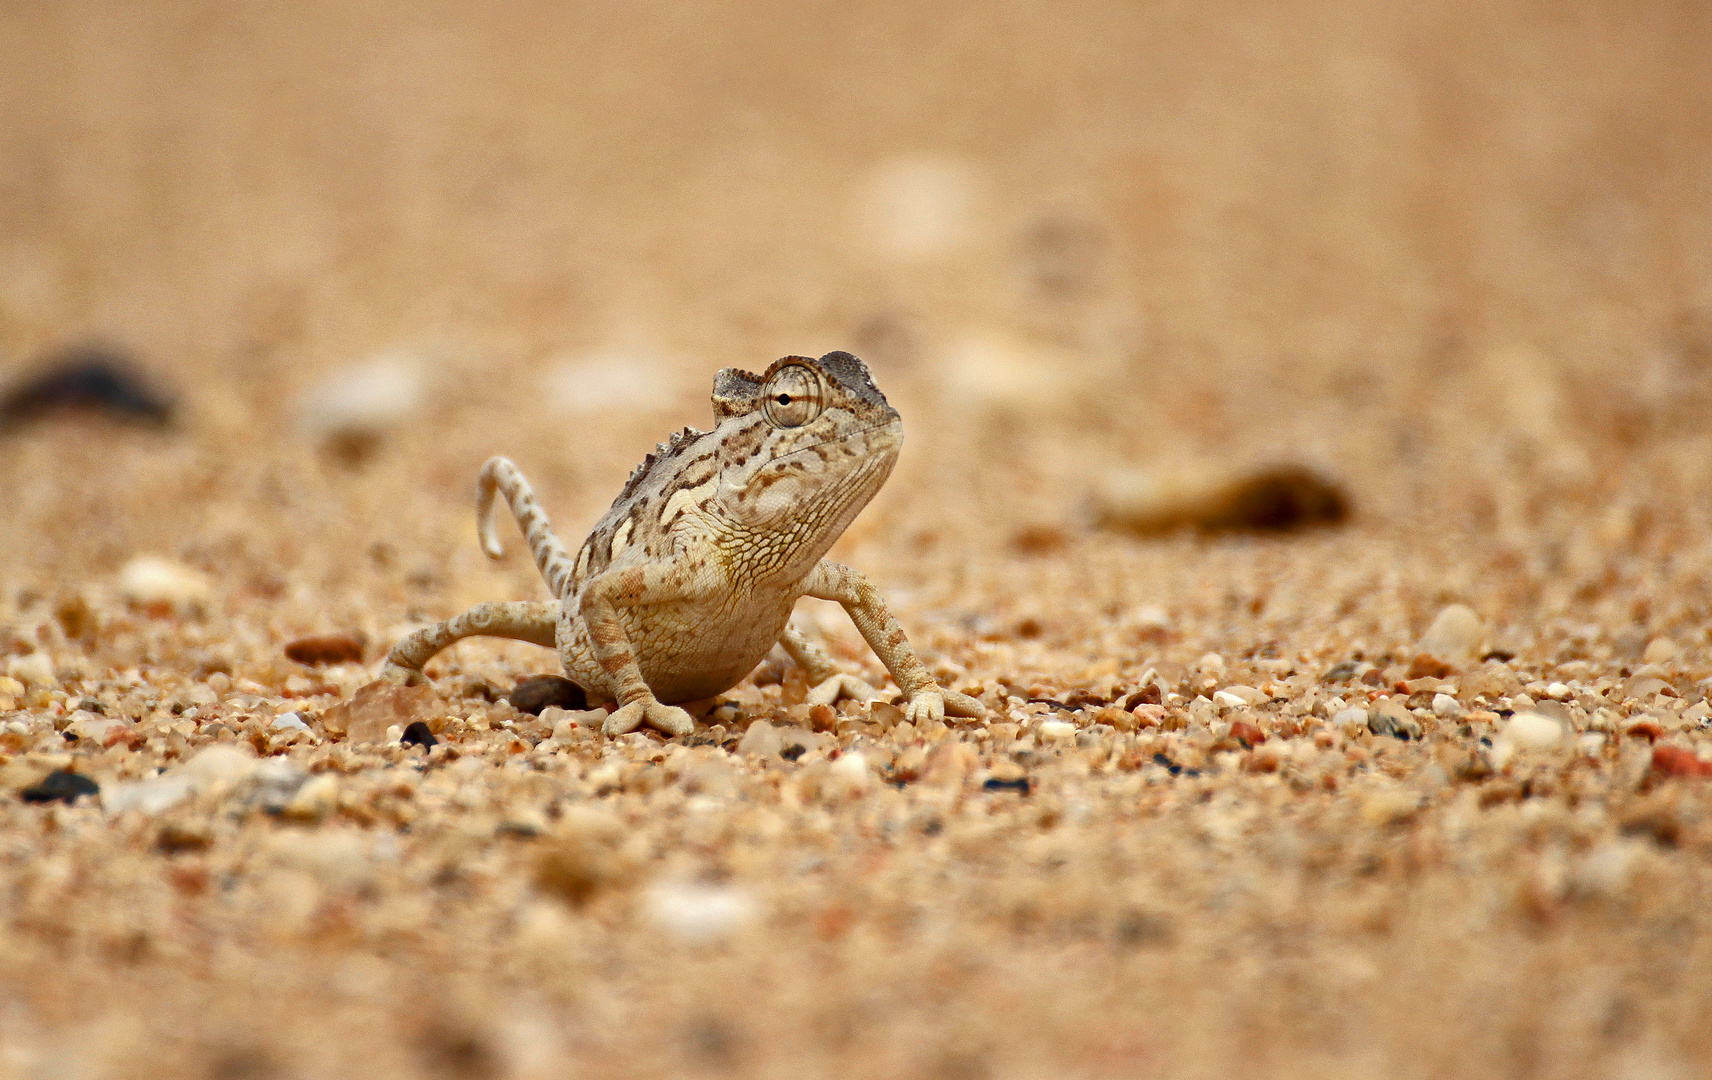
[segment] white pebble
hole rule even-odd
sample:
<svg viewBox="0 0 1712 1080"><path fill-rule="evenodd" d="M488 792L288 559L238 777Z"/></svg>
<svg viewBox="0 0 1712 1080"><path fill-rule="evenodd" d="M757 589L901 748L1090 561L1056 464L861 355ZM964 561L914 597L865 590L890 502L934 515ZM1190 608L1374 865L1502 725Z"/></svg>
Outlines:
<svg viewBox="0 0 1712 1080"><path fill-rule="evenodd" d="M1503 731L1506 737L1519 747L1542 749L1554 746L1563 739L1565 732L1564 726L1553 718L1529 712L1522 712L1513 715Z"/></svg>
<svg viewBox="0 0 1712 1080"><path fill-rule="evenodd" d="M1057 740L1070 738L1074 736L1077 730L1074 724L1059 720L1046 720L1039 724L1037 731L1039 738L1046 740Z"/></svg>
<svg viewBox="0 0 1712 1080"><path fill-rule="evenodd" d="M1357 707L1350 707L1338 711L1333 718L1333 724L1341 729L1353 726L1365 729L1368 721L1368 713L1365 708Z"/></svg>
<svg viewBox="0 0 1712 1080"><path fill-rule="evenodd" d="M1571 688L1563 682L1554 681L1545 688L1545 696L1560 701L1568 699L1572 694Z"/></svg>
<svg viewBox="0 0 1712 1080"><path fill-rule="evenodd" d="M405 353L392 353L340 369L309 389L297 403L299 427L314 438L379 434L417 412L424 396L424 383L420 363Z"/></svg>
<svg viewBox="0 0 1712 1080"><path fill-rule="evenodd" d="M1479 616L1470 608L1461 604L1452 604L1441 610L1418 643L1417 650L1447 661L1467 660L1480 643L1483 630Z"/></svg>
<svg viewBox="0 0 1712 1080"><path fill-rule="evenodd" d="M10 659L7 666L9 675L28 686L44 689L53 689L59 686L50 658L44 653L37 652L22 656L17 656Z"/></svg>
<svg viewBox="0 0 1712 1080"><path fill-rule="evenodd" d="M769 757L777 754L782 747L782 738L770 722L763 720L756 720L750 724L738 744L737 750L741 754L763 757Z"/></svg>
<svg viewBox="0 0 1712 1080"><path fill-rule="evenodd" d="M754 922L759 908L749 893L739 888L683 882L662 882L647 890L646 905L650 918L665 931L682 942L693 944L709 943L727 938Z"/></svg>
<svg viewBox="0 0 1712 1080"><path fill-rule="evenodd" d="M275 716L269 727L274 730L298 730L306 732L312 730L307 726L297 712L293 711Z"/></svg>
<svg viewBox="0 0 1712 1080"><path fill-rule="evenodd" d="M196 791L208 791L221 784L232 785L248 779L255 773L258 762L254 755L233 745L220 744L203 749L180 770L190 781Z"/></svg>
<svg viewBox="0 0 1712 1080"><path fill-rule="evenodd" d="M153 556L140 556L130 560L120 571L118 585L120 595L129 603L142 607L162 606L180 613L198 610L206 606L211 591L207 578L199 572L178 562Z"/></svg>
<svg viewBox="0 0 1712 1080"><path fill-rule="evenodd" d="M181 775L157 777L137 782L117 782L104 786L99 794L104 812L112 814L134 809L146 814L157 814L185 799L192 793L192 783L188 777Z"/></svg>
<svg viewBox="0 0 1712 1080"><path fill-rule="evenodd" d="M73 711L72 717L64 729L67 734L75 735L79 740L86 740L98 746L103 745L109 734L116 728L126 727L124 720L102 716L83 710Z"/></svg>
<svg viewBox="0 0 1712 1080"><path fill-rule="evenodd" d="M854 751L842 754L830 767L829 774L835 781L844 783L857 790L866 788L870 778L868 764L863 754Z"/></svg>
<svg viewBox="0 0 1712 1080"><path fill-rule="evenodd" d="M1220 690L1213 693L1212 702L1221 709L1244 707L1247 703L1243 697L1227 690Z"/></svg>
<svg viewBox="0 0 1712 1080"><path fill-rule="evenodd" d="M1432 700L1432 709L1435 715L1443 719L1452 720L1460 719L1466 715L1466 710L1456 698L1448 694L1437 693Z"/></svg>
<svg viewBox="0 0 1712 1080"><path fill-rule="evenodd" d="M1669 637L1654 637L1646 646L1643 656L1643 663L1664 665L1669 663L1676 658L1679 653L1679 647Z"/></svg>

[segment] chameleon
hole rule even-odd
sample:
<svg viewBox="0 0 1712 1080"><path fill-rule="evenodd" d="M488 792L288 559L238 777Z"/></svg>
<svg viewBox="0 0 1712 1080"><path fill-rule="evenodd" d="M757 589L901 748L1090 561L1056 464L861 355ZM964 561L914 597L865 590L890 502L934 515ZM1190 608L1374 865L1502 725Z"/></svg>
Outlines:
<svg viewBox="0 0 1712 1080"><path fill-rule="evenodd" d="M804 596L839 602L906 698L905 718L916 723L985 715L980 701L940 686L923 665L871 581L824 555L890 476L902 444L902 422L859 358L841 350L819 357L785 356L758 375L732 367L719 371L712 386L713 429L683 428L645 457L574 555L562 545L521 471L506 457L492 457L480 471L477 495L478 537L488 557L503 557L494 521L495 498L504 496L554 600L487 603L401 639L389 652L380 677L397 682L420 683L427 660L464 637L493 635L555 648L566 675L594 700L616 705L602 726L608 737L628 733L645 724L673 737L691 734L695 720L681 705L711 698L737 685L779 644L808 676L810 704L878 697L872 688L838 666L789 622L794 604Z"/></svg>

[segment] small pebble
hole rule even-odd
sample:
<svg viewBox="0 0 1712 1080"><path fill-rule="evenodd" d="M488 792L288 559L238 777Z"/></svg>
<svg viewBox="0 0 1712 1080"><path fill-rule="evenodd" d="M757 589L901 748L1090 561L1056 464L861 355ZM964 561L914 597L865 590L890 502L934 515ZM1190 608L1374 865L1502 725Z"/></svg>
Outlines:
<svg viewBox="0 0 1712 1080"><path fill-rule="evenodd" d="M647 889L646 900L648 914L655 923L678 941L688 944L703 944L728 938L754 922L758 914L758 905L748 892L737 887L677 882L664 882Z"/></svg>
<svg viewBox="0 0 1712 1080"><path fill-rule="evenodd" d="M417 412L426 394L421 366L414 358L404 354L384 354L369 361L339 369L306 392L299 401L297 410L300 429L311 439L334 452L340 458L354 465L369 456L388 431Z"/></svg>
<svg viewBox="0 0 1712 1080"><path fill-rule="evenodd" d="M39 782L21 790L19 795L26 803L40 803L57 801L69 804L84 795L94 796L100 793L100 786L88 777L65 770L56 770L50 773Z"/></svg>
<svg viewBox="0 0 1712 1080"><path fill-rule="evenodd" d="M400 742L405 745L417 745L432 749L439 742L424 721L414 721L405 727L400 738Z"/></svg>
<svg viewBox="0 0 1712 1080"><path fill-rule="evenodd" d="M314 666L345 663L359 663L363 660L365 642L363 635L352 633L333 633L299 638L287 644L284 651L287 658L298 663Z"/></svg>
<svg viewBox="0 0 1712 1080"><path fill-rule="evenodd" d="M139 556L126 563L119 573L118 592L127 602L154 615L187 614L205 610L211 595L211 587L205 575L176 561L150 556Z"/></svg>
<svg viewBox="0 0 1712 1080"><path fill-rule="evenodd" d="M52 689L59 686L51 660L45 653L35 652L27 655L12 657L7 664L8 673L13 679L21 681L24 685L31 688ZM20 686L18 693L23 692Z"/></svg>
<svg viewBox="0 0 1712 1080"><path fill-rule="evenodd" d="M130 359L109 349L82 346L49 358L42 370L0 395L0 430L62 414L98 412L111 418L164 426L172 419L172 405L136 373Z"/></svg>
<svg viewBox="0 0 1712 1080"><path fill-rule="evenodd" d="M1068 722L1057 720L1047 720L1038 725L1037 733L1042 740L1059 740L1073 737L1077 731L1076 725Z"/></svg>
<svg viewBox="0 0 1712 1080"><path fill-rule="evenodd" d="M1513 715L1504 729L1504 734L1519 747L1542 749L1555 746L1564 738L1565 728L1560 722L1553 718L1529 712L1520 712Z"/></svg>
<svg viewBox="0 0 1712 1080"><path fill-rule="evenodd" d="M312 731L303 721L299 714L293 711L284 713L275 717L269 725L271 730L293 730L307 732Z"/></svg>
<svg viewBox="0 0 1712 1080"><path fill-rule="evenodd" d="M1666 665L1678 657L1680 649L1670 637L1654 637L1647 645L1642 656L1643 663L1647 664Z"/></svg>
<svg viewBox="0 0 1712 1080"><path fill-rule="evenodd" d="M1703 761L1690 751L1678 747L1663 746L1654 748L1650 765L1653 772L1663 776L1678 777L1712 777L1712 762Z"/></svg>
<svg viewBox="0 0 1712 1080"><path fill-rule="evenodd" d="M1238 719L1232 722L1228 736L1251 748L1266 742L1267 737L1263 730L1257 725L1245 720Z"/></svg>
<svg viewBox="0 0 1712 1080"><path fill-rule="evenodd" d="M1466 714L1466 710L1456 698L1448 694L1436 693L1432 700L1432 709L1435 715L1445 720L1457 720L1463 718Z"/></svg>
<svg viewBox="0 0 1712 1080"><path fill-rule="evenodd" d="M1332 718L1333 725L1341 729L1358 728L1366 728L1368 724L1368 713L1365 708L1357 707L1350 707L1337 711Z"/></svg>
<svg viewBox="0 0 1712 1080"><path fill-rule="evenodd" d="M828 771L828 778L835 783L847 786L852 794L858 793L868 786L871 776L867 760L861 752L852 751L841 754Z"/></svg>
<svg viewBox="0 0 1712 1080"><path fill-rule="evenodd" d="M312 823L320 821L336 808L338 796L338 781L330 774L322 773L306 781L285 804L280 812L284 817Z"/></svg>
<svg viewBox="0 0 1712 1080"><path fill-rule="evenodd" d="M738 753L758 757L770 757L776 755L782 747L781 736L771 723L765 720L755 720L747 729L738 743L737 749Z"/></svg>
<svg viewBox="0 0 1712 1080"><path fill-rule="evenodd" d="M1031 789L1031 782L1027 776L1009 779L997 777L991 777L984 781L982 789L989 792L1014 792L1025 796L1029 794Z"/></svg>
<svg viewBox="0 0 1712 1080"><path fill-rule="evenodd" d="M1479 645L1483 630L1480 618L1471 608L1461 604L1452 604L1441 610L1417 644L1417 651L1454 663L1466 663Z"/></svg>
<svg viewBox="0 0 1712 1080"><path fill-rule="evenodd" d="M539 675L520 680L509 694L507 700L518 711L532 715L539 715L547 707L555 707L575 712L587 710L588 704L585 692L581 686L564 677L552 675Z"/></svg>

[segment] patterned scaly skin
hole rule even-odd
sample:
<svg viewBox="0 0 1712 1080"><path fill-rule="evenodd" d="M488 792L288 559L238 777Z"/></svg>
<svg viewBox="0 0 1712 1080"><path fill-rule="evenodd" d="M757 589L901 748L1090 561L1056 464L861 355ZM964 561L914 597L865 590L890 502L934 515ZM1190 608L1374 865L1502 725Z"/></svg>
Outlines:
<svg viewBox="0 0 1712 1080"><path fill-rule="evenodd" d="M573 557L558 541L524 477L508 459L493 457L480 472L478 518L483 549L494 558L503 554L492 523L494 496L504 494L556 602L485 603L456 618L412 634L390 650L382 677L417 682L428 659L456 641L474 635L509 637L557 649L566 674L592 696L618 704L603 728L611 736L648 724L672 736L691 733L694 720L674 704L710 698L736 685L780 642L813 682L810 703L876 696L873 690L835 665L788 623L792 607L802 595L839 602L907 697L906 718L918 722L985 713L979 701L937 686L867 578L822 557L890 475L902 441L901 419L874 384L865 365L851 354L835 351L817 360L794 356L779 359L761 376L726 368L715 379L712 397L716 426L708 433L685 428L647 456Z"/></svg>

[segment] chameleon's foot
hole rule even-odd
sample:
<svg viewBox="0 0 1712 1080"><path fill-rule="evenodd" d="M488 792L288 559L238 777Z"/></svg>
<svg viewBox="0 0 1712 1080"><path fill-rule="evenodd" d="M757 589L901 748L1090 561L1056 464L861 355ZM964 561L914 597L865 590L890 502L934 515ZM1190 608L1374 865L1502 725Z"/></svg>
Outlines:
<svg viewBox="0 0 1712 1080"><path fill-rule="evenodd" d="M945 700L942 691L935 686L917 692L910 697L905 707L905 720L918 727L931 722L942 721L945 713Z"/></svg>
<svg viewBox="0 0 1712 1080"><path fill-rule="evenodd" d="M688 712L680 708L665 705L652 698L633 702L614 711L604 722L603 731L606 736L614 737L632 732L645 723L670 736L686 736L694 731L694 720Z"/></svg>
<svg viewBox="0 0 1712 1080"><path fill-rule="evenodd" d="M383 667L378 677L378 681L386 681L405 686L422 684L428 681L425 675L419 670L412 669L389 661Z"/></svg>
<svg viewBox="0 0 1712 1080"><path fill-rule="evenodd" d="M986 715L986 708L978 700L963 694L933 685L912 695L905 709L905 719L918 726L924 723L942 721L946 715L969 717L981 717Z"/></svg>
<svg viewBox="0 0 1712 1080"><path fill-rule="evenodd" d="M860 702L867 703L881 698L879 692L860 678L849 674L839 673L817 684L807 694L806 703L810 705L832 705L842 698L847 698Z"/></svg>
<svg viewBox="0 0 1712 1080"><path fill-rule="evenodd" d="M945 711L949 715L967 718L980 718L987 715L987 708L979 699L948 689L942 689Z"/></svg>

